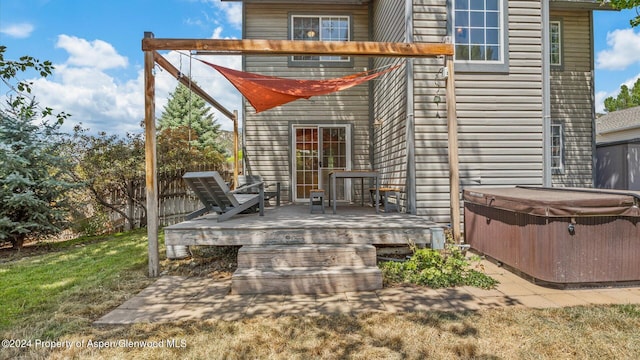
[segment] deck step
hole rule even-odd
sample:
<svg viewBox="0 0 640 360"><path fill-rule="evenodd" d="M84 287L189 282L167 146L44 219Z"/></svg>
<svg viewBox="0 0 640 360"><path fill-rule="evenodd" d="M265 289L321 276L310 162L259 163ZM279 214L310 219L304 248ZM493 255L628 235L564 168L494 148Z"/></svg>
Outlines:
<svg viewBox="0 0 640 360"><path fill-rule="evenodd" d="M324 244L310 245L280 245L262 246L258 245L246 246L241 247L238 253L238 268L250 268L265 269L274 268L313 267L346 266L376 266L376 249L373 245L359 244L346 244L342 245L332 244Z"/></svg>
<svg viewBox="0 0 640 360"><path fill-rule="evenodd" d="M243 246L238 253L238 267L232 277L232 292L236 294L316 294L374 290L382 288L382 273L376 265L376 249L373 245L363 244L293 244L289 245L253 245Z"/></svg>
<svg viewBox="0 0 640 360"><path fill-rule="evenodd" d="M364 266L356 267L352 266L342 267L334 266L325 268L286 268L270 269L240 268L232 275L232 293L237 294L312 294L335 293L351 291L366 291L382 289L382 275L380 269L374 266Z"/></svg>

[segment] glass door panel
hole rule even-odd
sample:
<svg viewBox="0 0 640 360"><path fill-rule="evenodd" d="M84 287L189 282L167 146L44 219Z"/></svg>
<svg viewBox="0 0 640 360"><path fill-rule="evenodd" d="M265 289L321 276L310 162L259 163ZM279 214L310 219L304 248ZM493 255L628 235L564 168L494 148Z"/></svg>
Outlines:
<svg viewBox="0 0 640 360"><path fill-rule="evenodd" d="M294 180L295 186L294 201L303 201L309 198L310 190L316 188L324 189L328 194L330 177L329 173L334 170L342 170L349 169L349 150L347 127L329 127L315 126L313 127L294 127L295 141L295 165ZM349 194L345 192L349 179L339 179L336 184L337 189L336 198L340 200L348 200Z"/></svg>
<svg viewBox="0 0 640 360"><path fill-rule="evenodd" d="M319 161L318 128L296 128L295 160L296 162L296 199L308 199L312 188L318 188Z"/></svg>
<svg viewBox="0 0 640 360"><path fill-rule="evenodd" d="M347 170L347 165L346 142L347 140L345 127L328 127L326 128L321 128L321 141L322 145L321 154L322 161L320 170L322 175L321 184L323 188L328 190L330 178L329 173L334 170ZM345 179L337 179L336 184L336 188L331 191L336 191L336 198L339 200L346 200L345 195Z"/></svg>

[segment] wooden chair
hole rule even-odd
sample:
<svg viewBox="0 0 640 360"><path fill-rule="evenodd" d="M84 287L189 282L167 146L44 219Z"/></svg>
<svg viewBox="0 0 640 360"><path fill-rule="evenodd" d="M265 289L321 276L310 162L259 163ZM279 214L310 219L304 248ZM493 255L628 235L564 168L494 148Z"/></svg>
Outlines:
<svg viewBox="0 0 640 360"><path fill-rule="evenodd" d="M375 200L379 201L383 206L385 212L395 211L400 212L399 199L400 189L392 187L380 187L379 191L380 199L375 199L376 188L369 188L372 205L375 206ZM393 202L388 201L391 197L395 201Z"/></svg>
<svg viewBox="0 0 640 360"><path fill-rule="evenodd" d="M208 171L204 172L188 172L183 177L186 183L204 205L204 208L198 210L186 216L187 220L200 216L208 212L214 211L219 214L217 221L219 222L227 220L233 216L257 206L261 216L264 216L264 186L262 182L247 185L242 189L257 188L257 193L246 193L242 194L237 190L231 191L221 176L217 171Z"/></svg>

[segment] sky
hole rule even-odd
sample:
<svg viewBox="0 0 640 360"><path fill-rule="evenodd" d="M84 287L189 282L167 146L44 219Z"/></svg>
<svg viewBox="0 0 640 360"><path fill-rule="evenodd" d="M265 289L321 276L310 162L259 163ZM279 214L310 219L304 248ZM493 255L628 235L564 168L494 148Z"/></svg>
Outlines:
<svg viewBox="0 0 640 360"><path fill-rule="evenodd" d="M63 130L69 131L78 123L92 132L102 131L120 134L142 132L141 123L144 118L144 54L140 45L146 31L153 32L156 38L241 38L241 4L216 0L0 0L0 45L6 46L5 60L16 60L25 55L52 62L56 69L51 77L35 79L32 92L40 104L72 115L63 126ZM240 110L241 95L216 71L191 57L188 51L176 52L159 51L183 73L191 76L210 95L229 110ZM171 93L179 83L169 74L156 65L156 112L159 117ZM240 56L201 56L204 60L228 67L241 69ZM232 130L233 122L216 112L217 122L226 130ZM9 87L0 82L0 97L6 96ZM27 74L20 80L32 80Z"/></svg>
<svg viewBox="0 0 640 360"><path fill-rule="evenodd" d="M123 134L127 132L139 133L144 116L144 62L141 42L145 31L152 31L156 38L211 38L228 39L241 38L241 4L237 2L224 2L214 0L0 0L0 45L6 46L5 60L15 60L24 55L52 61L55 67L54 74L46 78L37 78L32 74L21 75L20 80L33 81L33 93L40 104L73 115L65 123L63 129L68 131L79 122L91 131ZM604 98L617 95L622 84L632 85L640 75L640 28L631 29L629 19L636 14L634 10L620 11L596 11L594 17L596 111L602 112ZM229 110L240 110L241 98L238 92L214 70L199 62L187 52L160 52L185 74L190 74L204 90ZM156 110L159 116L171 92L175 90L177 81L165 71L156 66ZM207 56L202 59L224 66L240 69L242 60L237 56ZM232 122L220 114L215 115L224 130L232 130ZM0 100L11 92L5 83L0 83Z"/></svg>

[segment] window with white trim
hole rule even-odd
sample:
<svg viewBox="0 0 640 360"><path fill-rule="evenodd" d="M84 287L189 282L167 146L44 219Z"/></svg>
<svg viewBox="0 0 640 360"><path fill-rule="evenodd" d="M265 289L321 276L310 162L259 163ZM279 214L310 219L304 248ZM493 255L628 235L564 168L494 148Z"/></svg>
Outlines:
<svg viewBox="0 0 640 360"><path fill-rule="evenodd" d="M551 168L553 173L562 173L564 169L564 144L563 125L559 123L557 124L551 124Z"/></svg>
<svg viewBox="0 0 640 360"><path fill-rule="evenodd" d="M291 40L322 41L350 41L351 37L351 20L349 16L321 15L291 15L290 33ZM314 56L305 55L301 56L292 56L291 60L295 62L308 62L312 63L325 62L347 63L351 61L350 56L329 56L325 55L319 56Z"/></svg>
<svg viewBox="0 0 640 360"><path fill-rule="evenodd" d="M550 45L549 49L550 53L550 66L562 66L562 54L561 49L562 45L561 26L561 21L550 21L550 29L549 33Z"/></svg>
<svg viewBox="0 0 640 360"><path fill-rule="evenodd" d="M462 68L456 65L456 69L469 70L489 71L493 70L500 71L508 71L507 54L506 13L505 6L506 0L449 0L453 4L452 19L453 26L452 30L455 47L455 59L457 64L463 64Z"/></svg>

